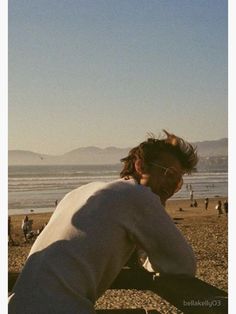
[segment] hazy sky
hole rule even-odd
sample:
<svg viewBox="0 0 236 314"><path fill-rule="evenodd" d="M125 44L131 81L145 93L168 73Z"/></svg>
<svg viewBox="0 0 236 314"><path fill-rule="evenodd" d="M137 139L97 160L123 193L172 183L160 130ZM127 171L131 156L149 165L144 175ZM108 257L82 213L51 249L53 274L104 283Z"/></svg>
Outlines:
<svg viewBox="0 0 236 314"><path fill-rule="evenodd" d="M130 147L145 139L147 132L153 132L157 134L164 128L191 141L195 141L227 137L227 53L227 0L104 0L65 1L59 0L9 0L9 149L24 149L42 153L59 154L83 146L107 146Z"/></svg>

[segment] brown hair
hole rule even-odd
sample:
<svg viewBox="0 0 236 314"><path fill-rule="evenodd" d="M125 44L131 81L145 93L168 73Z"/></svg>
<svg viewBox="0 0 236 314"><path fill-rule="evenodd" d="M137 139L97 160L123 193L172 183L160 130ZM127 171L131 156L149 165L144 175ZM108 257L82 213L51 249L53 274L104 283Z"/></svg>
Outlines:
<svg viewBox="0 0 236 314"><path fill-rule="evenodd" d="M123 170L121 171L120 176L122 178L131 176L138 180L138 175L135 169L135 160L142 160L144 165L148 170L149 164L153 162L158 160L160 153L165 152L169 153L176 157L180 162L182 167L186 173L191 173L192 169L193 171L198 161L198 155L197 157L196 147L194 147L189 143L185 141L181 138L173 134L168 133L166 130L163 130L167 138L158 139L153 135L145 141L140 144L132 149L130 151L127 157L120 159L124 164Z"/></svg>

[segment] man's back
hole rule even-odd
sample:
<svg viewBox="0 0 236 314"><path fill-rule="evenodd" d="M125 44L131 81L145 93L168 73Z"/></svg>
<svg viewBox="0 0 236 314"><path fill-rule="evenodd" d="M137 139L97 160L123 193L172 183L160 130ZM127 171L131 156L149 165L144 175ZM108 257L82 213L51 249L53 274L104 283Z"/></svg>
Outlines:
<svg viewBox="0 0 236 314"><path fill-rule="evenodd" d="M133 180L126 180L122 179L111 183L94 183L83 186L67 194L57 207L48 224L38 238L32 248L28 259L14 290L14 294L9 302L9 314L16 313L94 313L93 305L97 298L108 288L130 256L138 243L150 254L150 259L156 269L163 271L194 273L195 264L192 251L165 211L161 204L158 196L151 192L150 188L139 185ZM169 241L173 242L173 247L170 246ZM165 238L167 233L170 238Z"/></svg>

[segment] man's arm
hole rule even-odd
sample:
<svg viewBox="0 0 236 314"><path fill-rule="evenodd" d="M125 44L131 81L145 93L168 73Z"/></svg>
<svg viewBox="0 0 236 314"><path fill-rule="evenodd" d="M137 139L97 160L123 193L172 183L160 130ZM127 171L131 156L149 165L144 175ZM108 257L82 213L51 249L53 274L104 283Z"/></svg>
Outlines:
<svg viewBox="0 0 236 314"><path fill-rule="evenodd" d="M139 202L131 232L133 238L137 245L141 247L148 255L151 265L147 259L146 266L151 267L152 265L153 271L168 274L182 274L191 276L195 276L196 270L196 262L192 248L187 242L184 237L174 223L161 204L159 197L158 197L152 193L151 197L148 202L144 200Z"/></svg>

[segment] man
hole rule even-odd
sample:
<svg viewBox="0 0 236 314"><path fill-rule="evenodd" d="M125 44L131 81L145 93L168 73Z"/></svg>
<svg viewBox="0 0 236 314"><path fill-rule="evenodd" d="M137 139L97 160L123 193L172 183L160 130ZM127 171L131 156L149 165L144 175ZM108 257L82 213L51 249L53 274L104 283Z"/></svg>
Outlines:
<svg viewBox="0 0 236 314"><path fill-rule="evenodd" d="M12 236L11 231L12 227L11 220L11 216L8 216L8 244L10 244L14 245L15 244L13 239Z"/></svg>
<svg viewBox="0 0 236 314"><path fill-rule="evenodd" d="M191 202L190 206L193 207L194 207L194 200L193 191L191 188L190 193L190 200Z"/></svg>
<svg viewBox="0 0 236 314"><path fill-rule="evenodd" d="M209 199L210 198L206 197L204 202L205 204L205 210L207 210L208 209Z"/></svg>
<svg viewBox="0 0 236 314"><path fill-rule="evenodd" d="M224 211L227 216L228 214L228 200L225 200L223 204Z"/></svg>
<svg viewBox="0 0 236 314"><path fill-rule="evenodd" d="M21 229L22 229L24 235L25 241L26 242L28 242L27 234L29 233L30 229L30 222L28 216L26 215L22 221Z"/></svg>
<svg viewBox="0 0 236 314"><path fill-rule="evenodd" d="M47 225L34 244L21 274L15 286L9 302L9 314L18 313L43 313L77 313L88 314L95 313L94 306L96 299L104 293L112 283L137 247L145 251L148 257L148 261L144 263L147 268L163 274L181 274L195 276L196 264L193 251L164 209L166 201L181 188L183 181L182 177L184 173L190 173L197 163L196 150L182 139L165 131L167 138L159 139L151 138L132 149L127 157L122 159L124 167L121 173L121 179L108 183L99 182L88 184L74 190L65 196L58 206Z"/></svg>
<svg viewBox="0 0 236 314"><path fill-rule="evenodd" d="M221 200L219 200L215 208L216 208L217 211L218 209L218 217L220 217L223 213L222 208L222 204Z"/></svg>

